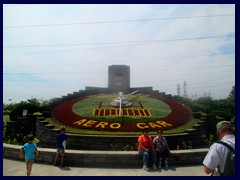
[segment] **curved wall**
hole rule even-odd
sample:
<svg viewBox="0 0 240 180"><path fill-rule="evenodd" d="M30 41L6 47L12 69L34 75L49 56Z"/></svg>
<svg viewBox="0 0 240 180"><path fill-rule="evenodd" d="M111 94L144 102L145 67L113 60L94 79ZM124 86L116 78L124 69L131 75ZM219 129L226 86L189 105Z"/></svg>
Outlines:
<svg viewBox="0 0 240 180"><path fill-rule="evenodd" d="M68 134L69 138L68 149L85 150L125 150L129 146L133 148L133 150L137 150L137 146L138 136L123 136L89 135L72 134ZM191 142L192 148L197 148L204 142L205 138L204 134L206 134L205 127L205 121L201 120L198 122L201 123L194 126L195 129L187 129L186 133L167 135L165 136L168 142L170 149L175 150L178 146L182 149L184 149L183 142ZM59 129L55 129L54 125L51 125L41 117L42 118L37 118L36 125L36 136L40 141L40 146L45 147L56 148L56 135L59 133Z"/></svg>
<svg viewBox="0 0 240 180"><path fill-rule="evenodd" d="M95 151L73 150L68 150L67 148L66 153L65 161L66 165L75 166L99 167L142 167L142 158L137 151ZM172 155L169 159L169 165L186 165L201 164L208 150L207 147L203 149L185 150L173 150ZM57 149L41 148L37 148L40 152L39 156L35 156L35 162L45 163L49 164L53 164L54 157ZM3 145L3 157L11 159L20 160L19 155L19 151L22 146L14 145L4 144Z"/></svg>

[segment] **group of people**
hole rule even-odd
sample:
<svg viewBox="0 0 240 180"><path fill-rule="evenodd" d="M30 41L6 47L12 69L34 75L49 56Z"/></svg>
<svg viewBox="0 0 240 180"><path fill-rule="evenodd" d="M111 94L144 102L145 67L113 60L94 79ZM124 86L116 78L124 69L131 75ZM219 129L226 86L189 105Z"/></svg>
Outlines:
<svg viewBox="0 0 240 180"><path fill-rule="evenodd" d="M212 144L203 162L204 167L204 171L206 174L210 174L214 176L218 176L223 175L224 168L229 150L227 146L229 146L235 149L235 139L233 127L231 126L230 122L226 121L221 121L216 126L218 135L221 142L216 143ZM138 138L138 148L139 154L143 156L143 169L149 171L149 166L151 163L154 170L164 167L168 167L168 159L171 154L168 144L165 137L163 137L163 132L161 129L157 130L157 135L153 139L148 133L148 129L144 128L141 135ZM39 150L38 152L37 146L33 141L35 137L32 135L28 135L26 138L28 142L23 145L20 150L20 157L21 159L25 158L26 166L27 176L30 176L34 159L34 154L39 155ZM68 137L65 133L65 127L61 126L61 132L57 136L57 151L54 160L54 166L56 166L58 161L58 157L61 156L61 165L63 168L64 164L65 150L68 138Z"/></svg>
<svg viewBox="0 0 240 180"><path fill-rule="evenodd" d="M152 139L150 135L148 133L148 128L144 128L142 132L143 132L142 135L139 136L138 141L138 147L139 155L140 153L143 157L143 169L148 171L149 169L149 163L152 163L152 166L155 171L157 168L168 167L168 159L171 154L168 144L165 137L163 137L163 132L161 129L157 130L157 135Z"/></svg>
<svg viewBox="0 0 240 180"><path fill-rule="evenodd" d="M234 129L229 121L220 121L216 126L218 136L220 141L212 144L208 152L203 161L204 168L204 172L213 176L220 176L227 175L224 172L225 168L229 168L227 162L228 155L231 150L235 152L235 140ZM155 170L164 166L168 168L168 159L171 154L169 147L166 140L163 136L162 130L157 130L157 135L152 139L148 133L148 129L146 127L143 131L142 135L139 136L138 141L138 148L139 154L143 155L143 169L149 171L149 165L152 164L152 168ZM235 174L235 164L230 168L233 168L227 171L231 171L231 174ZM234 161L230 163L234 163Z"/></svg>

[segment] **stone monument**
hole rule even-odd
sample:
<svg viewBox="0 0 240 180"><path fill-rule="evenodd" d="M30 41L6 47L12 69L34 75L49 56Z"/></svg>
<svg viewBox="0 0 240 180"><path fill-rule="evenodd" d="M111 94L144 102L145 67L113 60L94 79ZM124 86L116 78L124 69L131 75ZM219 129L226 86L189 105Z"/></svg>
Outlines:
<svg viewBox="0 0 240 180"><path fill-rule="evenodd" d="M108 88L109 88L111 92L119 92L128 93L130 90L130 66L124 65L113 65L108 67Z"/></svg>

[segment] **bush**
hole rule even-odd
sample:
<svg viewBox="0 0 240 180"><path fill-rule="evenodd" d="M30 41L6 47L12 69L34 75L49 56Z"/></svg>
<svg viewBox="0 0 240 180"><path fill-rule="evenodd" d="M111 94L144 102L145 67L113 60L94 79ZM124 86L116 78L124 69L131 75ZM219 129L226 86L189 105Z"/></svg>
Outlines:
<svg viewBox="0 0 240 180"><path fill-rule="evenodd" d="M232 121L230 120L234 117L231 115L231 113L224 111L218 110L214 110L213 109L212 114L216 114L215 115L220 117L228 121Z"/></svg>

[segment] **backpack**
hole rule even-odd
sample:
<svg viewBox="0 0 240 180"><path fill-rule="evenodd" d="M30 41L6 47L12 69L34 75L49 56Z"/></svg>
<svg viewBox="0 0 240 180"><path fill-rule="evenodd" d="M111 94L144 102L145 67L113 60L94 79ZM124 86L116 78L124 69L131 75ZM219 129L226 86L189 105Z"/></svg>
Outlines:
<svg viewBox="0 0 240 180"><path fill-rule="evenodd" d="M221 144L228 148L229 150L229 151L226 158L224 169L224 170L222 173L219 169L219 168L218 166L218 170L221 176L235 176L235 149L233 147L226 143L222 141L217 141L219 142L215 142Z"/></svg>

